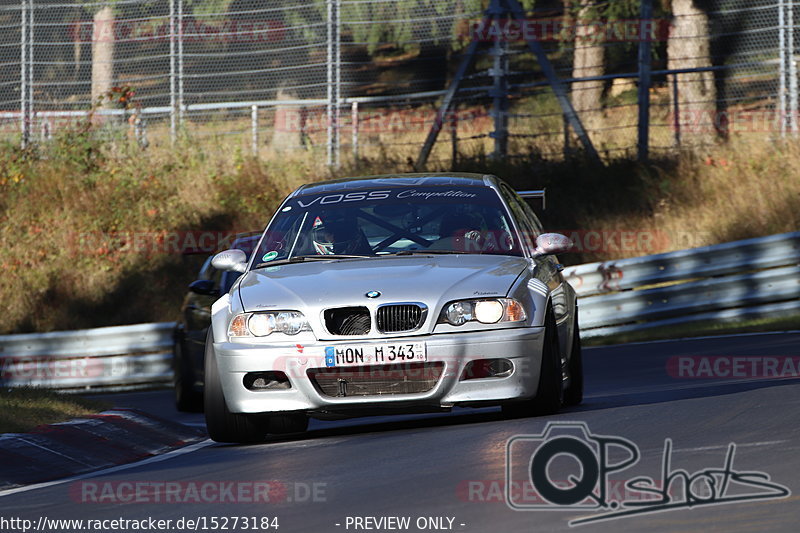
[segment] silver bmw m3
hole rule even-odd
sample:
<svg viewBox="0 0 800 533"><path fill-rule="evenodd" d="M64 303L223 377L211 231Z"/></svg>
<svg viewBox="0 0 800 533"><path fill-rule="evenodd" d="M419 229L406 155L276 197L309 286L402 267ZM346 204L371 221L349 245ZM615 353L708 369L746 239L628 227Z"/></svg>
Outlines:
<svg viewBox="0 0 800 533"><path fill-rule="evenodd" d="M327 418L444 410L457 406L501 406L508 416L547 414L582 401L583 378L575 292L564 280L555 254L568 251L573 244L561 234L543 233L540 222L526 202L504 182L491 175L449 173L388 175L330 181L301 186L284 200L269 223L249 261L241 250L226 250L213 258L215 268L243 273L228 293L215 302L206 344L204 402L208 430L212 439L223 442L253 442L269 434L305 431L309 417Z"/></svg>

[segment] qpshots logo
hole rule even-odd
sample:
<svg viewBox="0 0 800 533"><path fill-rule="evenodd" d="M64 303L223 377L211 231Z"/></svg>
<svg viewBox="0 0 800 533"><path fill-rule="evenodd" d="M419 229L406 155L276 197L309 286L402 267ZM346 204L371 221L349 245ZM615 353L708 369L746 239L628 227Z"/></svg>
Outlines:
<svg viewBox="0 0 800 533"><path fill-rule="evenodd" d="M505 502L512 510L525 511L545 510L592 511L596 513L569 521L570 526L672 510L747 501L787 498L792 494L788 488L772 481L769 474L757 471L739 471L735 467L736 444L728 444L727 453L709 467L692 472L677 467L679 459L673 456L672 440L665 438L659 479L637 473L626 480L622 491L614 488L622 472L635 466L642 457L638 445L623 437L591 433L586 422L552 422L538 435L516 435L506 442ZM529 486L529 490L519 490L519 486Z"/></svg>

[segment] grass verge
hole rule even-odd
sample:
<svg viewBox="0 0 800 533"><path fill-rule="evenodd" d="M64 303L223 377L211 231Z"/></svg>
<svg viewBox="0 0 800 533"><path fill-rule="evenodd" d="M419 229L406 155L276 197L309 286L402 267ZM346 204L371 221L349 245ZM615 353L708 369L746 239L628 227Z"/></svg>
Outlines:
<svg viewBox="0 0 800 533"><path fill-rule="evenodd" d="M40 425L65 421L73 418L95 413L112 407L110 403L94 399L89 399L39 388L23 387L19 388L0 388L0 434L7 433L27 432Z"/></svg>
<svg viewBox="0 0 800 533"><path fill-rule="evenodd" d="M780 331L796 331L800 322L800 315L793 316L764 318L727 322L690 324L656 328L635 332L615 334L602 337L587 338L582 340L583 346L601 346L639 342L709 336Z"/></svg>

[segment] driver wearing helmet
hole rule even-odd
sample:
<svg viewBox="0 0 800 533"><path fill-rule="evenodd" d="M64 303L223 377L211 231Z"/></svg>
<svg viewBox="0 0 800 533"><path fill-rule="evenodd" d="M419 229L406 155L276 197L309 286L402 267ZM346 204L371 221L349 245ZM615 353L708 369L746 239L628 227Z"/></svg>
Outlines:
<svg viewBox="0 0 800 533"><path fill-rule="evenodd" d="M355 217L349 217L343 218L324 215L317 216L312 226L312 240L315 253L319 255L367 255L372 253L369 243L359 227Z"/></svg>
<svg viewBox="0 0 800 533"><path fill-rule="evenodd" d="M474 253L494 253L497 247L495 240L490 237L497 232L486 229L486 223L484 217L477 213L463 208L458 208L442 216L439 230L440 238L432 243L429 249L442 249Z"/></svg>

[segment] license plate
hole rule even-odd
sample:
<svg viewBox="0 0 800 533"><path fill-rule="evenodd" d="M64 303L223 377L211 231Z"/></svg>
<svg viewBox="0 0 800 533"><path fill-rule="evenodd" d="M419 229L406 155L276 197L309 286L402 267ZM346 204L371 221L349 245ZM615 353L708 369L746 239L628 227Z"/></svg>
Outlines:
<svg viewBox="0 0 800 533"><path fill-rule="evenodd" d="M425 343L418 342L414 343L400 343L365 345L351 345L329 346L325 348L325 366L330 367L341 367L371 365L390 364L426 361L426 348Z"/></svg>

